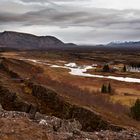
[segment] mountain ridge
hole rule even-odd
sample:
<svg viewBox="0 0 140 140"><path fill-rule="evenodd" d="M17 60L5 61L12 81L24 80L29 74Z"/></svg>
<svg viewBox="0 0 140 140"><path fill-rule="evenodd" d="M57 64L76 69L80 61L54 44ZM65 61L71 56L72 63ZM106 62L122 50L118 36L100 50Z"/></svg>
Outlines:
<svg viewBox="0 0 140 140"><path fill-rule="evenodd" d="M84 49L82 48L86 49L90 48L91 49L96 47L101 48L109 48L114 49L112 48L126 49L124 48L133 49L139 49L140 47L140 41L133 41L115 42L111 42L105 45L100 45L102 44L96 45L92 45L90 46L86 45L85 44L83 48L81 45L77 45L73 43L66 43L53 36L39 36L32 34L28 33L24 33L12 31L3 31L5 32L0 32L0 49L5 48L3 49L11 48L9 49L27 50L38 50L55 49L75 49L77 48Z"/></svg>
<svg viewBox="0 0 140 140"><path fill-rule="evenodd" d="M122 42L111 42L106 45L106 46L113 47L132 47L136 48L140 47L140 41L124 41Z"/></svg>
<svg viewBox="0 0 140 140"><path fill-rule="evenodd" d="M56 48L54 47L58 48L62 47L66 44L65 43L53 36L37 36L32 34L16 32L12 31L5 31L0 33L0 47L6 48L10 47L8 48L24 49L38 49L45 48L43 49L48 48Z"/></svg>

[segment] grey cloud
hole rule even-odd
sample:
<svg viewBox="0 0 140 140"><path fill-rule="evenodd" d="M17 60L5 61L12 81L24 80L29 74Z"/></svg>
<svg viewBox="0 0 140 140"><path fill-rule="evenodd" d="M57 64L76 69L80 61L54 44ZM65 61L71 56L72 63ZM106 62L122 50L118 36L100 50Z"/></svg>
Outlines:
<svg viewBox="0 0 140 140"><path fill-rule="evenodd" d="M139 25L140 19L139 15L140 11L135 11L137 10L131 11L122 11L112 10L93 8L95 9L85 9L81 10L71 9L67 9L67 10L62 8L58 9L52 8L48 8L38 11L29 12L22 15L21 16L21 21L24 19L29 24L43 25L46 24L62 26L87 26L101 28L117 28L126 27L126 29L129 25L132 29L132 25ZM131 17L126 17L133 12L133 18ZM13 19L17 18L15 17L17 16L13 15ZM18 21L20 20L18 17ZM16 19L15 22L17 22Z"/></svg>
<svg viewBox="0 0 140 140"><path fill-rule="evenodd" d="M21 18L21 15L16 14L4 13L0 13L0 24L6 23L9 24L12 22L16 22L14 21L18 22L22 22L25 20Z"/></svg>
<svg viewBox="0 0 140 140"><path fill-rule="evenodd" d="M37 2L41 3L48 2L47 0L20 0L23 2Z"/></svg>
<svg viewBox="0 0 140 140"><path fill-rule="evenodd" d="M121 27L126 28L139 28L140 16L139 17L140 11L138 10L121 10L123 11L117 10L106 9L96 8L86 8L78 10L76 8L64 7L54 8L56 7L48 7L44 9L37 11L31 11L24 14L15 14L9 13L11 14L5 13L1 13L0 16L0 22L21 22L25 21L27 25L48 25L67 26L85 26L97 28L102 28L121 29ZM129 18L129 15L132 15L132 17L130 16ZM135 25L134 27L132 26Z"/></svg>
<svg viewBox="0 0 140 140"><path fill-rule="evenodd" d="M83 38L89 42L93 42L91 41L98 42L105 42L109 40L113 40L114 38L123 39L138 38L140 34L139 32L140 30L140 10L118 10L98 8L81 7L77 5L78 6L72 6L68 4L64 5L58 5L54 3L57 2L72 2L69 0L17 0L26 3L24 6L26 10L27 6L31 8L32 9L27 12L22 11L24 12L17 13L13 10L14 12L8 12L0 9L0 25L5 25L10 26L11 24L12 23L18 26L24 27L37 26L45 26L49 27L52 26L56 26L59 28L65 28L63 31L59 30L57 34L56 31L54 34L59 36L65 39L66 41L70 39L79 42ZM35 9L34 7L31 3L40 3L43 5L36 5ZM44 3L49 3L49 5L44 5ZM81 1L79 0L73 0L73 2L76 1ZM72 30L71 31L68 29L72 28ZM81 28L78 31L77 28ZM30 6L27 4L30 3ZM21 5L19 6L22 6L22 2ZM82 30L82 32L79 31Z"/></svg>
<svg viewBox="0 0 140 140"><path fill-rule="evenodd" d="M29 2L35 3L33 2L37 3L36 2L40 3L51 2L63 2L67 3L68 2L72 2L72 0L25 0L21 0L19 1L26 2L31 3ZM80 3L81 0L73 0L74 1L79 1ZM83 0L81 1L86 1L88 0ZM90 1L91 0L89 0L89 1Z"/></svg>

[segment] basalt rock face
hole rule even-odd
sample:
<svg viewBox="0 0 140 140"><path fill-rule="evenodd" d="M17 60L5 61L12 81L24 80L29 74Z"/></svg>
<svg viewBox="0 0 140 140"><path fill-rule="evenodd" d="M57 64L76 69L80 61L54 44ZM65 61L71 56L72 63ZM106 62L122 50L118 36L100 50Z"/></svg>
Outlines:
<svg viewBox="0 0 140 140"><path fill-rule="evenodd" d="M31 34L21 33L9 31L5 31L5 32L0 33L0 47L7 48L14 48L22 50L23 49L38 49L45 48L43 49L48 48L57 48L61 47L65 45L63 42L56 38L52 36L36 36Z"/></svg>
<svg viewBox="0 0 140 140"><path fill-rule="evenodd" d="M25 101L23 101L17 97L19 96L16 95L16 93L14 93L8 90L6 87L0 86L0 103L5 110L9 110L10 112L10 110L17 111L25 112L29 113L34 114L34 112L36 113L37 109L38 108L34 106L29 103L28 103Z"/></svg>
<svg viewBox="0 0 140 140"><path fill-rule="evenodd" d="M90 131L99 130L105 130L109 129L117 131L122 130L122 128L118 126L113 125L103 119L102 118L100 115L95 112L89 110L85 108L77 106L77 105L70 104L70 103L66 101L55 92L47 88L40 85L31 84L30 87L31 89L32 87L32 95L39 99L40 100L45 103L46 108L49 108L47 113L51 113L50 114L63 119L75 119L79 121L82 125L82 130Z"/></svg>
<svg viewBox="0 0 140 140"><path fill-rule="evenodd" d="M5 109L11 109L15 106L14 102L16 101L16 94L9 91L9 90L2 86L0 86L0 102Z"/></svg>
<svg viewBox="0 0 140 140"><path fill-rule="evenodd" d="M37 112L34 119L30 119L29 114L15 111L5 111L0 105L0 139L3 140L20 140L18 139L24 140L28 140L26 139L32 140L36 140L34 139L41 140L139 140L140 136L140 135L137 131L131 130L125 130L117 132L116 132L109 130L103 130L91 132L86 132L81 130L81 125L78 120L72 119L68 120L62 119L52 116L48 116L41 114Z"/></svg>
<svg viewBox="0 0 140 140"><path fill-rule="evenodd" d="M20 76L16 73L14 71L10 70L7 64L6 65L6 61L9 61L4 58L1 58L0 61L0 69L4 71L12 78L20 78Z"/></svg>

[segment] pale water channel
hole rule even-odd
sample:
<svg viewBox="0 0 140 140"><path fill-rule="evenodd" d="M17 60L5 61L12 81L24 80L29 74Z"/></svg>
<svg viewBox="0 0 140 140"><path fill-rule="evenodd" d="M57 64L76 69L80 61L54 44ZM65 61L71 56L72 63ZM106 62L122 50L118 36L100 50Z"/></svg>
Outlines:
<svg viewBox="0 0 140 140"><path fill-rule="evenodd" d="M75 63L70 63L66 64L63 66L57 65L53 65L46 62L41 61L32 59L19 59L21 60L25 60L40 64L49 65L47 66L58 68L62 68L69 69L70 71L69 73L72 75L85 77L98 78L103 78L115 80L119 81L128 82L136 83L140 83L140 79L136 78L125 77L109 76L97 75L86 73L88 69L92 69L95 67L93 66L84 66L86 65L82 66L79 66Z"/></svg>

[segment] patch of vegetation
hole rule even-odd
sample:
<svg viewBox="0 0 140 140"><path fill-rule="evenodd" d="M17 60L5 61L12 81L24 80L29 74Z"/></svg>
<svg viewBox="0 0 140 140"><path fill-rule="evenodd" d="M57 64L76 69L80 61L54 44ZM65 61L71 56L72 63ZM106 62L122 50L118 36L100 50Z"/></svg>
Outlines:
<svg viewBox="0 0 140 140"><path fill-rule="evenodd" d="M101 93L107 93L111 94L112 92L112 88L110 82L107 86L103 84L101 89Z"/></svg>
<svg viewBox="0 0 140 140"><path fill-rule="evenodd" d="M110 72L110 69L108 64L106 64L105 66L104 64L103 71L104 72Z"/></svg>
<svg viewBox="0 0 140 140"><path fill-rule="evenodd" d="M103 84L101 90L102 93L107 93L107 89L106 85Z"/></svg>
<svg viewBox="0 0 140 140"><path fill-rule="evenodd" d="M140 68L140 62L131 62L129 65L134 68Z"/></svg>
<svg viewBox="0 0 140 140"><path fill-rule="evenodd" d="M127 70L126 65L124 65L123 70L123 72L126 72Z"/></svg>
<svg viewBox="0 0 140 140"><path fill-rule="evenodd" d="M140 99L137 99L135 103L131 108L131 114L133 118L139 121L140 121Z"/></svg>

